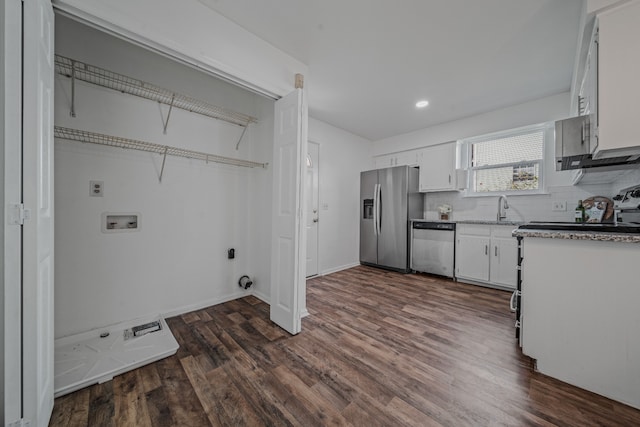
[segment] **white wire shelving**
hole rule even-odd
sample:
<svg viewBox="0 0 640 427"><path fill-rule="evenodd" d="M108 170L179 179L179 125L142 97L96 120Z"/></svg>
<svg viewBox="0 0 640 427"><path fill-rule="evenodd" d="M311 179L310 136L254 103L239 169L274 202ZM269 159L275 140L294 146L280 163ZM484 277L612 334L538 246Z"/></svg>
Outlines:
<svg viewBox="0 0 640 427"><path fill-rule="evenodd" d="M174 107L238 125L246 128L250 123L257 123L257 118L222 107L216 106L208 103L149 83L66 57L55 54L55 66L58 73L72 79L71 115L75 117L75 79L158 102L170 106L164 126L166 134L166 128L172 108Z"/></svg>
<svg viewBox="0 0 640 427"><path fill-rule="evenodd" d="M159 178L161 182L167 154L168 155L182 157L199 160L224 164L228 165L252 168L261 167L266 169L269 163L262 163L232 158L164 145L92 132L58 126L54 126L54 135L56 138L85 143L89 143L126 149L130 149L147 152L155 153L163 156L162 167Z"/></svg>

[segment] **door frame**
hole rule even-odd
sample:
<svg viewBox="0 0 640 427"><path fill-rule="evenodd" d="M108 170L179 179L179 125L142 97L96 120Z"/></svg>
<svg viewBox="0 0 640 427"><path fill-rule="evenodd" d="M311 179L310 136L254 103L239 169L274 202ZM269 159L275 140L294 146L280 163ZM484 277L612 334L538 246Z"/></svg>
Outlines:
<svg viewBox="0 0 640 427"><path fill-rule="evenodd" d="M3 275L0 279L2 286L2 329L0 333L2 337L3 365L0 371L3 379L2 402L4 413L3 426L22 419L22 341L21 320L22 316L21 297L21 255L22 251L21 226L13 221L13 208L22 202L22 123L22 2L18 0L7 0L2 3L2 28L3 34L1 83L3 96L1 125L3 142L3 152L0 156L2 162L0 169L4 174L2 193L2 211L0 215L4 237L3 242L2 255Z"/></svg>
<svg viewBox="0 0 640 427"><path fill-rule="evenodd" d="M53 107L55 66L54 61L54 13L50 0L31 0L23 2L22 99L22 194L25 213L30 212L30 217L26 215L22 229L22 401L23 418L34 426L47 426L54 406L54 190L54 141L53 134L54 120Z"/></svg>

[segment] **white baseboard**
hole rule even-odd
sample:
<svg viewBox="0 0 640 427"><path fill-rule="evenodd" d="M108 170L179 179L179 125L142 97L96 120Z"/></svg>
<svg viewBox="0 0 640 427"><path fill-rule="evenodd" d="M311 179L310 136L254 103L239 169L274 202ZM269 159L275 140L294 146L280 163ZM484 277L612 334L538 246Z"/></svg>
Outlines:
<svg viewBox="0 0 640 427"><path fill-rule="evenodd" d="M252 295L264 302L270 305L270 299L267 295L255 290L252 292L239 292L229 295L198 302L199 303L180 307L169 311L163 312L162 315L164 318L168 318L195 311L211 306L242 298L249 295ZM302 311L301 316L305 317L310 315L306 307Z"/></svg>
<svg viewBox="0 0 640 427"><path fill-rule="evenodd" d="M254 290L252 295L264 302L270 305L270 297L256 290Z"/></svg>
<svg viewBox="0 0 640 427"><path fill-rule="evenodd" d="M247 291L248 292L238 292L226 296L214 298L198 302L198 303L180 307L166 312L163 312L162 315L164 318L168 318L176 316L190 312L198 310L211 306L223 303L251 295L251 292Z"/></svg>
<svg viewBox="0 0 640 427"><path fill-rule="evenodd" d="M322 276L338 272L344 270L352 268L360 265L360 262L355 262L357 263L353 263L329 269L323 271L318 275Z"/></svg>
<svg viewBox="0 0 640 427"><path fill-rule="evenodd" d="M265 295L258 292L254 291L253 296L270 305L270 298L269 298ZM306 307L302 310L301 315L301 317L305 317L310 315Z"/></svg>

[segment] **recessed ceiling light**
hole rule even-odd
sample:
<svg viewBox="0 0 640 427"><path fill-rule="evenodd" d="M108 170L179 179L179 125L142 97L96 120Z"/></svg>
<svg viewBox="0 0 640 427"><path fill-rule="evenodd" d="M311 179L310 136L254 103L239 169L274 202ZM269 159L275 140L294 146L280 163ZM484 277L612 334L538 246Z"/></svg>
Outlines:
<svg viewBox="0 0 640 427"><path fill-rule="evenodd" d="M429 102L426 100L423 100L419 101L414 105L418 108L423 108L429 105Z"/></svg>

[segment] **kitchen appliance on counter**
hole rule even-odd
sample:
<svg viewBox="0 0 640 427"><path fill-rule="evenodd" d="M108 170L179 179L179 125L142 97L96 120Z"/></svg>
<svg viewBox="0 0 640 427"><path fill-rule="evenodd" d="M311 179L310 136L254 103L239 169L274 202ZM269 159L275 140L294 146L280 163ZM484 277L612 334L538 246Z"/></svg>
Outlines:
<svg viewBox="0 0 640 427"><path fill-rule="evenodd" d="M361 172L360 231L360 263L403 272L410 272L409 259L409 219L414 218L419 218L423 216L424 201L422 193L418 193L418 168L406 166L400 166L389 168Z"/></svg>
<svg viewBox="0 0 640 427"><path fill-rule="evenodd" d="M413 220L411 230L411 260L410 267L414 271L440 275L453 278L454 274L455 232L456 224L452 222L434 222Z"/></svg>
<svg viewBox="0 0 640 427"><path fill-rule="evenodd" d="M636 224L640 225L640 184L622 189L619 194L613 197L614 205L614 219L616 223Z"/></svg>

